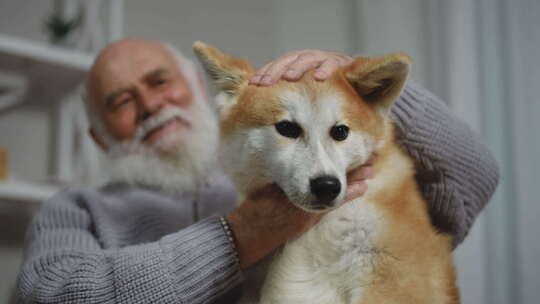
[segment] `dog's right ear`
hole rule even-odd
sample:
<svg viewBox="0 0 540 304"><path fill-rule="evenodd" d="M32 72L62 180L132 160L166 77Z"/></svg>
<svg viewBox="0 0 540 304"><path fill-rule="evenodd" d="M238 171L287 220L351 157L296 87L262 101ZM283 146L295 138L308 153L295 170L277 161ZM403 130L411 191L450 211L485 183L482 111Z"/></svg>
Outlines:
<svg viewBox="0 0 540 304"><path fill-rule="evenodd" d="M250 77L255 74L255 69L247 62L225 54L217 49L210 46L202 42L198 41L193 44L193 49L199 60L203 66L206 72L216 86L218 94L222 92L230 96L235 96L243 85L247 85Z"/></svg>
<svg viewBox="0 0 540 304"><path fill-rule="evenodd" d="M380 57L372 58L359 57L351 64L346 68L345 75L351 85L363 100L377 109L379 113L386 115L390 112L390 108L394 102L399 96L404 87L409 73L411 61L410 57L404 54L396 53Z"/></svg>

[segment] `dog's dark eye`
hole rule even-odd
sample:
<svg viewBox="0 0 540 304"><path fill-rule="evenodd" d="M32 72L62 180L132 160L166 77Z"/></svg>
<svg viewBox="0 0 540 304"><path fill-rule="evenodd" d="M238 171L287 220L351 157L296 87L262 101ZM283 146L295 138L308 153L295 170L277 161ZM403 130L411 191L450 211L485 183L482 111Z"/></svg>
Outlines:
<svg viewBox="0 0 540 304"><path fill-rule="evenodd" d="M339 125L337 126L333 126L330 131L330 135L334 140L338 141L342 141L346 139L348 135L349 131L349 129L347 126L343 125Z"/></svg>
<svg viewBox="0 0 540 304"><path fill-rule="evenodd" d="M299 124L295 123L296 122L286 121L285 120L275 124L275 127L278 133L286 137L293 138L297 138L302 135L302 129Z"/></svg>

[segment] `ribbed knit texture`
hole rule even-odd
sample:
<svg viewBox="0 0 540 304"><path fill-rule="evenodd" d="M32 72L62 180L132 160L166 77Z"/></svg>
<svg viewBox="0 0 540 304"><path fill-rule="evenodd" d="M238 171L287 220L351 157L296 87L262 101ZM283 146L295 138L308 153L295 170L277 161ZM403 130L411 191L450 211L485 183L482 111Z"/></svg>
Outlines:
<svg viewBox="0 0 540 304"><path fill-rule="evenodd" d="M210 303L241 283L241 276L236 253L217 216L211 216L194 224L194 208L206 208L195 206L221 202L222 206L213 209L222 212L233 208L236 198L230 184L210 187L199 196L172 196L145 189L138 189L118 184L99 190L82 189L61 192L46 202L29 229L25 259L18 283L19 298L26 303ZM204 198L214 201L205 203Z"/></svg>
<svg viewBox="0 0 540 304"><path fill-rule="evenodd" d="M491 197L495 190L499 179L499 173L497 163L493 156L469 127L452 114L445 104L429 92L417 84L410 82L392 109L393 118L397 127L399 141L416 161L417 177L423 195L428 202L432 221L439 230L452 234L454 247L463 241L478 214Z"/></svg>
<svg viewBox="0 0 540 304"><path fill-rule="evenodd" d="M174 196L147 189L117 184L98 189L75 189L59 193L45 203L29 228L24 262L18 282L19 299L24 303L232 303L221 296L228 295L241 284L241 274L235 253L217 217L207 217L213 212L223 214L234 207L236 197L229 182L215 182L196 197L185 195ZM423 194L427 199L434 224L441 230L453 234L455 246L463 240L478 213L486 203L495 189L498 179L497 167L493 157L465 125L449 113L445 105L416 84L410 84L394 106L393 112L402 145L417 161L418 176ZM195 223L197 217L206 219Z"/></svg>

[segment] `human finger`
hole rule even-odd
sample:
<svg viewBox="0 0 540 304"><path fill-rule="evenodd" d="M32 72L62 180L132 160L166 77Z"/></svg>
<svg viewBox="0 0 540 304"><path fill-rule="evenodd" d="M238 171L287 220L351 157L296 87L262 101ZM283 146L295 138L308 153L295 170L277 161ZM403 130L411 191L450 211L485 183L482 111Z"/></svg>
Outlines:
<svg viewBox="0 0 540 304"><path fill-rule="evenodd" d="M298 56L298 52L291 52L275 59L268 63L257 71L256 75L250 80L250 84L261 85L267 86L272 84L281 77L281 74L286 70L288 65L295 60Z"/></svg>
<svg viewBox="0 0 540 304"><path fill-rule="evenodd" d="M367 183L364 181L360 181L348 185L346 195L344 200L347 202L355 199L363 195L364 195L368 188Z"/></svg>
<svg viewBox="0 0 540 304"><path fill-rule="evenodd" d="M287 75L291 70L291 65L298 61L305 61L314 55L308 54L302 54L291 60L280 60L269 67L265 72L265 74L261 80L262 85L271 85L278 81L281 78ZM314 62L307 62L310 63L316 63ZM299 72L302 73L304 72Z"/></svg>
<svg viewBox="0 0 540 304"><path fill-rule="evenodd" d="M355 60L353 58L347 55L342 54L333 52L325 52L325 56L326 58L324 62L318 67L314 75L315 79L320 81L325 80L334 72L340 67L351 63Z"/></svg>
<svg viewBox="0 0 540 304"><path fill-rule="evenodd" d="M374 176L374 170L372 166L370 165L364 165L360 167L349 173L347 177L348 182L354 182L373 178Z"/></svg>
<svg viewBox="0 0 540 304"><path fill-rule="evenodd" d="M250 79L249 84L259 85L263 75L266 70L271 63L272 62L269 62L257 71L255 75Z"/></svg>
<svg viewBox="0 0 540 304"><path fill-rule="evenodd" d="M322 62L314 74L314 78L317 80L322 81L327 79L333 72L339 68L340 64L340 63L335 57L331 57Z"/></svg>
<svg viewBox="0 0 540 304"><path fill-rule="evenodd" d="M377 154L376 153L372 153L370 157L368 159L363 165L373 165L374 162L377 157Z"/></svg>
<svg viewBox="0 0 540 304"><path fill-rule="evenodd" d="M364 165L362 166L357 168L353 170L347 174L347 182L350 183L372 178L374 177L374 170L372 166L370 165Z"/></svg>
<svg viewBox="0 0 540 304"><path fill-rule="evenodd" d="M306 52L298 56L295 61L291 62L287 67L287 71L284 71L283 78L289 80L293 81L297 80L301 78L305 72L311 69L316 68L325 60L324 54L318 52L312 51L310 52Z"/></svg>

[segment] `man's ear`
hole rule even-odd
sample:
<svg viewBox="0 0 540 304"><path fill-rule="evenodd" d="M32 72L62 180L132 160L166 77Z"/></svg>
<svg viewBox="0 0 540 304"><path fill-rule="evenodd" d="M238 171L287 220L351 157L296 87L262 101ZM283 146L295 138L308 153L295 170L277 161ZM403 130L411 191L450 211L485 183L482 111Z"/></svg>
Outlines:
<svg viewBox="0 0 540 304"><path fill-rule="evenodd" d="M394 102L399 96L406 82L409 72L411 60L409 56L397 53L380 57L372 58L371 59L363 57L358 58L345 69L345 76L351 85L362 99L366 102L373 105L385 115L389 113L390 109Z"/></svg>
<svg viewBox="0 0 540 304"><path fill-rule="evenodd" d="M247 62L225 54L217 49L210 46L202 42L198 41L193 44L193 49L208 75L214 83L219 93L223 92L231 96L236 96L241 86L248 83L249 78L255 73L255 69Z"/></svg>
<svg viewBox="0 0 540 304"><path fill-rule="evenodd" d="M91 137L94 141L103 151L107 151L108 148L100 137L96 134L95 130L91 127L90 126L89 130L88 130Z"/></svg>

